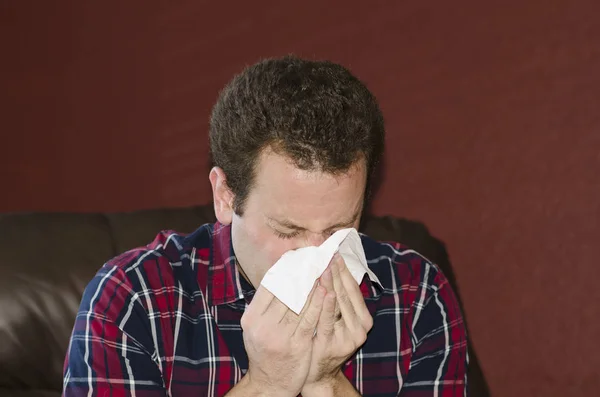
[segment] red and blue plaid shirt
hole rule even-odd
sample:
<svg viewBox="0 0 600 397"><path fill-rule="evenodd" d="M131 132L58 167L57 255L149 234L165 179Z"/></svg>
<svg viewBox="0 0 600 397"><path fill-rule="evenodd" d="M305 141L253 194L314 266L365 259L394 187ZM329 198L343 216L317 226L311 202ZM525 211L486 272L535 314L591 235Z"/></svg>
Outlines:
<svg viewBox="0 0 600 397"><path fill-rule="evenodd" d="M218 224L201 226L195 233L185 236L172 232L161 232L149 246L128 251L105 264L86 287L76 319L64 367L64 396L128 396L147 397L170 396L224 396L244 375L249 365L243 342L240 320L254 293L253 289L239 273L231 242L230 227ZM374 325L365 343L343 368L343 372L362 396L466 396L467 342L462 316L454 294L447 281L437 267L415 252L398 244L379 243L361 234L369 266L382 283L382 289L367 278L361 283L361 289L374 320Z"/></svg>

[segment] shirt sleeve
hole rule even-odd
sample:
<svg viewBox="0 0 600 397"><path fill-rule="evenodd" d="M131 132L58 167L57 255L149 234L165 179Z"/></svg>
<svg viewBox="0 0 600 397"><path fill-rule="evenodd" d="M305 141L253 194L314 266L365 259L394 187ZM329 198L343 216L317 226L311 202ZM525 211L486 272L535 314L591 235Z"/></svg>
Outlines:
<svg viewBox="0 0 600 397"><path fill-rule="evenodd" d="M425 277L421 285L421 290L417 300L413 319L412 340L413 350L408 373L399 396L406 397L424 397L435 396L444 397L467 396L467 379L468 353L466 331L460 308L455 295L443 274L435 266L430 266L430 275Z"/></svg>
<svg viewBox="0 0 600 397"><path fill-rule="evenodd" d="M154 346L147 313L140 300L141 296L133 291L132 287L122 269L105 265L86 287L74 325L64 365L63 396L67 397L84 396L122 396L155 397L167 395L156 355L153 356Z"/></svg>

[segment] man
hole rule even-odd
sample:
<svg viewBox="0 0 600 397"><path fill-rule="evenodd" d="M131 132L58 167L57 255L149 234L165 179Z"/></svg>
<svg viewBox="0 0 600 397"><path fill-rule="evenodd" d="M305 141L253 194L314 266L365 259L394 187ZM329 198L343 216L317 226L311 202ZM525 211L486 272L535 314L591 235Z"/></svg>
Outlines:
<svg viewBox="0 0 600 397"><path fill-rule="evenodd" d="M305 307L298 316L260 285L263 276L285 251L320 244L339 228L358 227L374 170L384 150L384 120L374 97L361 82L339 65L287 57L264 61L247 68L226 86L213 109L210 127L210 143L215 166L210 173L217 224L203 226L189 236L164 231L148 246L127 252L105 264L85 289L65 363L64 396L283 396L466 396L467 343L462 317L454 294L438 268L415 252L398 244L383 244L361 236L369 266L381 281L383 289L366 278L359 285L354 281L341 258L336 256L314 287Z"/></svg>

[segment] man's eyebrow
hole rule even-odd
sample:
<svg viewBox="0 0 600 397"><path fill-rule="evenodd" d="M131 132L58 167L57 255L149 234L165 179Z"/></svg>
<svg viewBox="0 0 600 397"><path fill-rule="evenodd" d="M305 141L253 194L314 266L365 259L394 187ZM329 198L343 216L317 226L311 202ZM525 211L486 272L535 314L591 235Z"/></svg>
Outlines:
<svg viewBox="0 0 600 397"><path fill-rule="evenodd" d="M269 220L277 224L286 228L301 231L306 230L306 229L302 227L295 224L289 220L285 219L284 220L280 220L273 218L269 218Z"/></svg>
<svg viewBox="0 0 600 397"><path fill-rule="evenodd" d="M269 217L268 218L269 220L283 227L294 230L301 231L307 230L304 227L297 225L293 222L287 219L283 219L281 220ZM359 216L360 212L356 212L351 218L346 221L340 222L327 228L326 230L329 230L348 226L354 223Z"/></svg>

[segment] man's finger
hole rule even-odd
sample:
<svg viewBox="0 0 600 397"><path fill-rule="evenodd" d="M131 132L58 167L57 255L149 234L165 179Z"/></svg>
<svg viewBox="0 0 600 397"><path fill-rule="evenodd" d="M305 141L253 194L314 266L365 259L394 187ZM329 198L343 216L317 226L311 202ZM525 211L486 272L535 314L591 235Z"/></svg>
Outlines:
<svg viewBox="0 0 600 397"><path fill-rule="evenodd" d="M261 285L260 285L255 294L250 305L248 307L247 312L250 312L251 314L260 316L266 311L274 298L273 294Z"/></svg>
<svg viewBox="0 0 600 397"><path fill-rule="evenodd" d="M320 284L320 280L318 278L314 283L312 288L306 300L306 303L299 314L300 318L308 308L312 299L317 288Z"/></svg>
<svg viewBox="0 0 600 397"><path fill-rule="evenodd" d="M342 271L348 271L344 262L340 255L336 255L332 269L333 282L335 291L337 296L337 300L344 324L351 329L354 329L355 327L360 325L360 318L358 318L348 293L342 281Z"/></svg>
<svg viewBox="0 0 600 397"><path fill-rule="evenodd" d="M271 323L280 323L286 316L291 310L282 302L276 297L274 297L271 302L269 306L263 315L268 318Z"/></svg>
<svg viewBox="0 0 600 397"><path fill-rule="evenodd" d="M370 313L367 307L360 287L350 272L344 264L342 269L340 271L340 276L341 280L354 311L359 318L362 325L366 328L371 328L372 318Z"/></svg>
<svg viewBox="0 0 600 397"><path fill-rule="evenodd" d="M317 338L322 338L320 337L329 338L334 332L335 328L335 324L339 319L336 313L336 300L337 300L335 292L332 291L327 293L324 299L322 311L318 322L317 333ZM332 281L331 270L327 269L321 278L328 278L330 283Z"/></svg>
<svg viewBox="0 0 600 397"><path fill-rule="evenodd" d="M313 290L310 300L302 311L299 317L299 322L295 334L302 336L313 336L319 320L322 310L326 291L324 287L317 285Z"/></svg>
<svg viewBox="0 0 600 397"><path fill-rule="evenodd" d="M321 276L319 280L320 284L324 287L328 293L335 293L333 282L333 272L332 268L335 266L335 262L336 261L332 260L324 272ZM340 313L339 305L336 300L334 303L335 320L337 321L341 319L341 311Z"/></svg>
<svg viewBox="0 0 600 397"><path fill-rule="evenodd" d="M318 280L316 280L307 298L306 302L304 306L299 314L297 314L291 310L286 306L286 310L280 320L282 322L289 324L296 324L300 322L300 318L310 305L313 296L318 284Z"/></svg>
<svg viewBox="0 0 600 397"><path fill-rule="evenodd" d="M319 279L319 284L323 286L326 290L328 292L334 292L334 288L332 274L332 266L334 261L332 260L328 266Z"/></svg>

